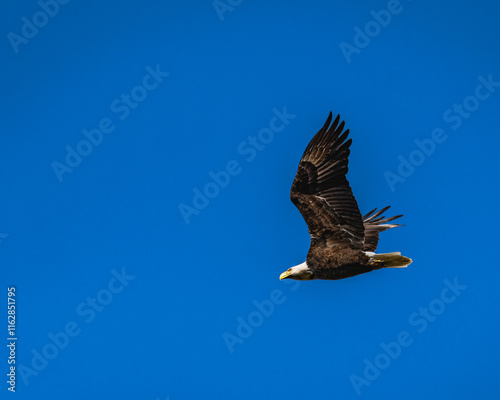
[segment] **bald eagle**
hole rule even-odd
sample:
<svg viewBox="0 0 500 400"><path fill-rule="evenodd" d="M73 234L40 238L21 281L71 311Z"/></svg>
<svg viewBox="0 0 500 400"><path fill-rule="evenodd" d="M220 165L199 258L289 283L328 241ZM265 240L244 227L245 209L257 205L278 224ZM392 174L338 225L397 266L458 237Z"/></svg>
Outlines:
<svg viewBox="0 0 500 400"><path fill-rule="evenodd" d="M403 215L386 218L382 215L390 206L380 210L374 209L362 217L346 176L352 139L346 140L350 130L344 130L344 120L339 125L340 115L332 122L331 111L325 124L311 140L302 157L290 193L291 200L300 211L308 227L311 240L310 248L305 262L289 269L280 275L280 279L289 278L299 280L325 279L330 280L343 279L382 268L400 268L408 265L413 261L397 252L381 254L375 254L380 232L402 225L388 223Z"/></svg>

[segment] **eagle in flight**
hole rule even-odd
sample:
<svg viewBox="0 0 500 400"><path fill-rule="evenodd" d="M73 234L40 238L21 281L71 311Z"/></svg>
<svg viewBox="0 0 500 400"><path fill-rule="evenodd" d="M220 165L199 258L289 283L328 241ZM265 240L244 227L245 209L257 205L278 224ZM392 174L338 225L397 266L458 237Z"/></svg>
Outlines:
<svg viewBox="0 0 500 400"><path fill-rule="evenodd" d="M380 232L402 225L388 223L403 215L386 218L382 215L390 206L384 208L379 211L375 209L362 217L346 176L348 169L348 159L352 139L347 139L350 130L344 130L344 120L339 125L340 115L332 122L331 111L325 124L313 138L307 147L299 164L297 173L293 182L290 195L291 199L302 215L308 227L311 238L310 248L305 262L289 269L280 275L280 279L312 280L317 279L338 280L385 267L396 268L406 267L413 261L398 252L381 254L375 254Z"/></svg>

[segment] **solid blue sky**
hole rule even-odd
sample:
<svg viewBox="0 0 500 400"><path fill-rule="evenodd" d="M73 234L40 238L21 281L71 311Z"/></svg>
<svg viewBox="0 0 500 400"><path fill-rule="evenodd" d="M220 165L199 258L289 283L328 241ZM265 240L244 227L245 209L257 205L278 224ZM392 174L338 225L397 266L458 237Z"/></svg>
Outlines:
<svg viewBox="0 0 500 400"><path fill-rule="evenodd" d="M17 287L17 366L32 367L33 357L73 320L81 330L36 376L17 376L17 398L86 399L280 398L357 399L350 375L363 376L366 358L372 362L382 350L379 344L392 342L405 330L414 341L368 386L362 387L362 396L369 399L466 398L498 399L499 327L497 285L496 238L500 93L495 89L457 129L442 119L445 111L475 94L479 76L500 82L498 3L491 1L468 3L401 0L402 11L348 63L340 48L341 41L352 45L356 26L362 29L374 17L369 13L387 8L387 1L244 1L220 19L211 1L97 1L77 2L72 0L15 53L7 33L21 34L22 16L30 20L40 8L36 1L3 4L2 79L0 158L2 211L0 221L1 280L6 300L8 285ZM403 214L405 227L382 234L378 252L399 251L415 260L406 270L383 270L341 281L301 283L298 288L277 278L282 271L304 261L310 243L306 225L289 199L289 191L300 157L310 139L323 124L330 110L344 118L353 138L348 177L362 213L391 204L390 214ZM51 164L65 161L67 145L75 149L86 130L96 129L103 118L111 119L115 127L60 183ZM178 205L192 205L195 187L201 190L233 159L242 169L187 225ZM448 136L404 182L396 183L392 192L384 173L397 173L399 164L439 127ZM235 335L240 321L256 311L255 301L269 300L274 290L281 290L281 302L231 354L223 336L225 332ZM421 334L409 322L414 312L430 304L454 278L467 287ZM149 67L171 73L122 121L110 106L143 82ZM237 148L264 128L283 107L295 116L251 162ZM79 306L103 291L123 268L134 277L88 324ZM2 374L7 373L7 349L2 346L0 363Z"/></svg>

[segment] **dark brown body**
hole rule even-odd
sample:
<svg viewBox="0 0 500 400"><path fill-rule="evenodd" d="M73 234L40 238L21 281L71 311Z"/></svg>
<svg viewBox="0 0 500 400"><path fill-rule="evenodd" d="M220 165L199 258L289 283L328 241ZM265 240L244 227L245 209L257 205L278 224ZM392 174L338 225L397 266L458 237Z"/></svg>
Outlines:
<svg viewBox="0 0 500 400"><path fill-rule="evenodd" d="M342 251L334 251L336 250L316 245L311 247L306 260L308 267L315 272L311 278L314 279L335 280L347 278L378 269L384 266L376 263L370 264L370 259L363 251L348 249L342 249Z"/></svg>

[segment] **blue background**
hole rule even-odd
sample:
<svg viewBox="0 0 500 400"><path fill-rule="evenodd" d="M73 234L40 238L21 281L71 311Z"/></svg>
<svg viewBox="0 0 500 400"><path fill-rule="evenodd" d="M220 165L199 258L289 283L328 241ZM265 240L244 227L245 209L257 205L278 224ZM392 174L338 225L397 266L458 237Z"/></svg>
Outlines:
<svg viewBox="0 0 500 400"><path fill-rule="evenodd" d="M351 375L364 376L365 365L382 353L381 343L394 342L401 332L408 332L413 342L360 392L367 399L498 399L499 341L497 240L498 144L500 94L496 87L455 130L442 114L475 93L479 75L500 82L499 2L401 1L400 12L348 62L339 45L343 42L353 45L355 33L375 18L370 12L387 9L387 1L244 1L219 15L211 1L69 1L27 43L11 46L8 33L21 34L22 25L41 9L36 0L2 4L0 180L1 283L6 306L8 285L17 288L17 394L8 393L6 380L2 385L2 396L23 399L239 399L272 398L357 399ZM306 225L289 199L289 191L302 151L332 110L346 120L353 142L348 176L362 212L392 204L391 215L402 213L405 227L383 233L378 252L399 251L415 260L408 269L378 271L341 281L279 282L280 272L304 261L310 243ZM97 128L104 117L116 126L60 183L51 164L65 161L67 145L74 149L84 137L81 130ZM231 159L237 161L241 171L187 224L178 207L181 203L193 207L194 189L202 190ZM122 121L110 104L142 83L149 67L171 73ZM384 173L397 173L400 163L439 127L448 137L392 190ZM409 320L420 307L427 307L455 277L466 289L421 332ZM296 116L250 161L237 148L270 124L274 110L285 108ZM80 329L35 376L20 372L21 365L30 369L36 353L50 351L50 335L62 332L70 321ZM88 323L79 306L98 294L108 303ZM224 340L252 315L256 320L250 336L228 346ZM105 294L114 272L136 277L110 299ZM265 303L276 289L281 303L259 321L255 302ZM8 371L6 341L3 337L0 363L3 379ZM0 331L7 335L6 311Z"/></svg>

